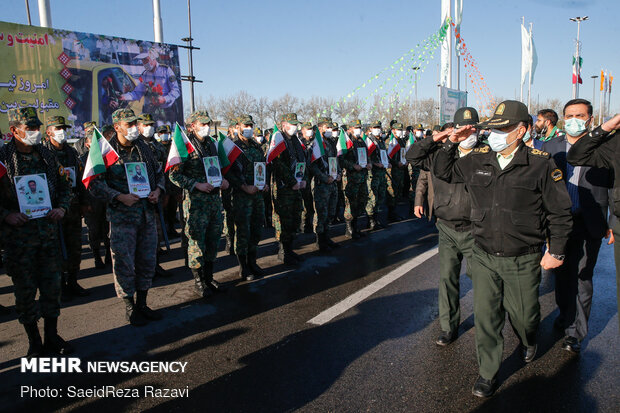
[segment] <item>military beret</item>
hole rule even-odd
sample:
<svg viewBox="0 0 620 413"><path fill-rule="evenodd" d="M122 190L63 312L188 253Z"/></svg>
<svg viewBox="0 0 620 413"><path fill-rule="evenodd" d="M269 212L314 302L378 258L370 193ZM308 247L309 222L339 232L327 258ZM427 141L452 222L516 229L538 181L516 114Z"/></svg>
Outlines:
<svg viewBox="0 0 620 413"><path fill-rule="evenodd" d="M70 125L67 124L64 117L62 116L53 116L49 118L48 119L46 123L46 128L51 126L54 127L59 127L70 128Z"/></svg>
<svg viewBox="0 0 620 413"><path fill-rule="evenodd" d="M112 113L112 119L113 123L126 122L132 122L137 121L138 118L136 116L133 110L128 108L121 108L123 109L118 109Z"/></svg>
<svg viewBox="0 0 620 413"><path fill-rule="evenodd" d="M147 125L151 125L155 124L155 121L153 119L152 115L147 113L142 113L138 118L138 122Z"/></svg>
<svg viewBox="0 0 620 413"><path fill-rule="evenodd" d="M297 117L297 114L295 113L286 113L288 114L284 114L281 118L281 121L284 122L284 121L294 125L296 125L300 123Z"/></svg>
<svg viewBox="0 0 620 413"><path fill-rule="evenodd" d="M31 107L27 107L25 108L15 108L9 109L8 116L9 122L15 122L29 126L39 126L43 124L38 117L35 109Z"/></svg>

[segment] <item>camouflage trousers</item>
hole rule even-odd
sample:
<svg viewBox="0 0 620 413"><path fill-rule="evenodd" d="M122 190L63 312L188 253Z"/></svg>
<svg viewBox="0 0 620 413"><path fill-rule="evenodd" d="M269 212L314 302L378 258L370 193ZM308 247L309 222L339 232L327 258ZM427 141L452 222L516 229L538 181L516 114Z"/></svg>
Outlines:
<svg viewBox="0 0 620 413"><path fill-rule="evenodd" d="M46 217L28 221L29 222L18 228L5 225L2 234L3 239L12 241L4 243L4 262L7 274L11 278L15 288L15 306L20 324L28 324L36 322L40 316L47 317L58 317L60 313L61 269L62 258L58 236L58 228L56 223L49 221ZM37 305L36 299L37 289L39 293L39 300Z"/></svg>
<svg viewBox="0 0 620 413"><path fill-rule="evenodd" d="M374 169L371 176L367 182L369 195L366 207L366 212L368 216L380 213L384 204L385 204L387 192L387 179L385 170L380 170Z"/></svg>
<svg viewBox="0 0 620 413"><path fill-rule="evenodd" d="M329 226L336 215L336 212L338 200L338 191L336 182L328 184L314 180L312 186L314 202L314 208L316 212L315 229L316 234L325 233L329 231Z"/></svg>
<svg viewBox="0 0 620 413"><path fill-rule="evenodd" d="M410 173L411 181L409 196L409 200L412 205L415 201L415 192L418 178L420 174L420 168L409 165L409 169Z"/></svg>
<svg viewBox="0 0 620 413"><path fill-rule="evenodd" d="M85 214L85 221L88 228L88 237L91 248L98 248L102 241L106 247L109 243L109 224L106 217L106 203L100 201L92 200L90 203L91 211Z"/></svg>
<svg viewBox="0 0 620 413"><path fill-rule="evenodd" d="M80 268L82 248L82 220L80 214L79 205L73 204L63 219L62 224L64 240L67 256L67 260L63 260L63 271L69 274L77 274Z"/></svg>
<svg viewBox="0 0 620 413"><path fill-rule="evenodd" d="M221 191L221 201L223 208L223 220L224 224L223 229L223 233L225 237L230 238L231 245L233 245L235 241L235 217L232 205L232 194L231 190Z"/></svg>
<svg viewBox="0 0 620 413"><path fill-rule="evenodd" d="M343 182L345 195L345 219L348 221L354 218L360 217L365 211L368 200L368 186L366 180L358 181L360 180L353 180L349 178L343 178Z"/></svg>
<svg viewBox="0 0 620 413"><path fill-rule="evenodd" d="M289 188L280 188L278 189L274 187L273 196L273 224L276 231L276 238L283 243L294 241L295 236L300 226L303 206L302 196L299 190L293 190Z"/></svg>
<svg viewBox="0 0 620 413"><path fill-rule="evenodd" d="M114 283L117 296L121 298L132 297L136 291L145 291L151 287L156 265L157 239L157 233L156 214L154 208L149 208L142 213L138 222L110 222L110 245L112 256Z"/></svg>
<svg viewBox="0 0 620 413"><path fill-rule="evenodd" d="M199 193L186 196L183 202L183 214L186 220L185 224L184 231L188 239L188 264L191 269L199 269L203 267L206 262L211 262L215 261L217 254L219 241L222 234L223 218L223 212L222 199L218 193L212 194Z"/></svg>
<svg viewBox="0 0 620 413"><path fill-rule="evenodd" d="M232 206L235 218L236 242L236 246L235 250L238 255L243 255L256 254L258 243L260 242L265 216L265 209L263 193L258 191L255 195L250 195L240 191L233 193L232 202Z"/></svg>
<svg viewBox="0 0 620 413"><path fill-rule="evenodd" d="M300 191L302 196L303 202L303 209L301 217L301 225L303 226L302 230L308 227L312 228L315 216L315 212L313 196L313 192L309 181L306 188Z"/></svg>
<svg viewBox="0 0 620 413"><path fill-rule="evenodd" d="M402 196L403 192L405 173L406 169L402 168L396 168L392 167L390 171L391 179L388 175L387 180L387 197L386 202L388 207L392 208L396 206L398 199Z"/></svg>

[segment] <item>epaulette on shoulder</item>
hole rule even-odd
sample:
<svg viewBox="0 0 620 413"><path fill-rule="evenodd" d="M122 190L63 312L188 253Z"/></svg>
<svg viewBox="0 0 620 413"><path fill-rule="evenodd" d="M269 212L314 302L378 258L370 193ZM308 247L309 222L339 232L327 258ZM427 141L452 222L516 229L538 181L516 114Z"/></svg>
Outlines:
<svg viewBox="0 0 620 413"><path fill-rule="evenodd" d="M533 155L542 157L548 159L550 158L550 154L547 152L537 149L533 148L529 148L529 153Z"/></svg>
<svg viewBox="0 0 620 413"><path fill-rule="evenodd" d="M490 152L490 148L488 145L484 144L484 145L474 148L472 152L474 153L485 154Z"/></svg>

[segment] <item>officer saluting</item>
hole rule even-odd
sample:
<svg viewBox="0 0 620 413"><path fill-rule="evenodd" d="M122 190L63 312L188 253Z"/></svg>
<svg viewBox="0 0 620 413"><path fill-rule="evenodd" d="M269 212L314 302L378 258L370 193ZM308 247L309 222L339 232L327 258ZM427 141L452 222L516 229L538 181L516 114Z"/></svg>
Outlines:
<svg viewBox="0 0 620 413"><path fill-rule="evenodd" d="M526 363L533 361L536 351L536 335L540 318L538 294L542 267L548 269L559 267L563 262L565 248L572 224L570 212L571 203L562 174L548 153L524 146L521 141L527 130L529 114L525 105L516 101L505 101L500 104L490 120L476 126L481 129L490 128L489 147L477 148L468 156L456 159L457 143L467 139L474 127L466 126L454 132L437 155L434 166L434 175L449 182L464 182L472 201L471 218L475 243L470 267L474 286L474 310L479 376L472 389L474 395L480 397L492 396L497 386L496 374L500 366L503 349L502 331L505 321L505 311L508 311L513 328L521 341L522 356ZM542 256L542 250L548 233L548 251Z"/></svg>

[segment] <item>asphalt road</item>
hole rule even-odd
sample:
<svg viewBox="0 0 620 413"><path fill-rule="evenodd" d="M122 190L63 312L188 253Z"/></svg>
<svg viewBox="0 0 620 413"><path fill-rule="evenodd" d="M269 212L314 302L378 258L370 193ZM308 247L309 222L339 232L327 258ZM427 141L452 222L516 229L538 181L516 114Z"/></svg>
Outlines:
<svg viewBox="0 0 620 413"><path fill-rule="evenodd" d="M552 275L544 275L540 290L542 314L537 359L527 367L519 360L517 339L506 322L504 360L499 375L501 386L494 397L484 400L473 397L470 390L477 375L474 339L472 282L465 275L461 276L462 318L458 341L443 349L433 344L439 332L437 302L438 266L436 229L426 221L414 219L395 224L359 241L344 241L342 224L334 229L344 246L331 255L318 255L308 234L299 236L298 244L307 259L297 271L280 265L275 259L276 243L267 229L259 250L260 264L270 272L266 278L247 283L237 280L235 258L220 252L215 277L229 285L229 290L206 303L193 296L189 271L183 268L178 241L164 258L163 267L172 270L173 278L157 279L148 299L153 308L161 309L166 319L138 329L125 324L123 303L115 297L110 270L94 270L88 247L84 247L82 284L92 292L91 296L64 304L59 324L60 333L77 347L76 356L89 361L122 360L187 361L186 373L100 374L78 373L20 373L20 357L25 354L27 339L13 312L0 319L0 406L2 411L143 411L274 412L297 411L320 412L485 412L620 412L620 350L612 247L603 246L596 271L590 332L579 357L560 349L561 337L551 326L556 315ZM67 386L88 389L107 385L141 391L140 398L79 398L67 396ZM189 397L173 398L142 397L144 387L189 389ZM20 397L22 387L61 389L62 398ZM15 302L9 277L0 277L0 304L12 307Z"/></svg>

